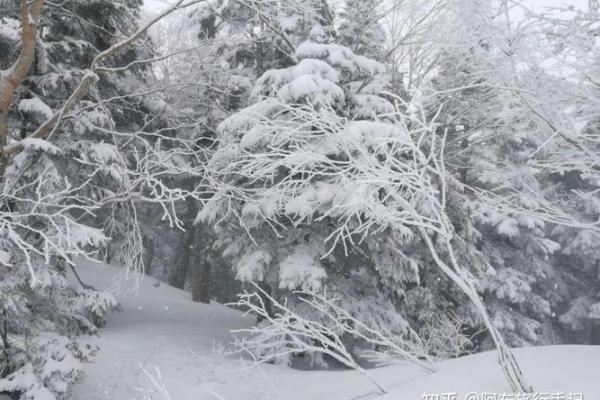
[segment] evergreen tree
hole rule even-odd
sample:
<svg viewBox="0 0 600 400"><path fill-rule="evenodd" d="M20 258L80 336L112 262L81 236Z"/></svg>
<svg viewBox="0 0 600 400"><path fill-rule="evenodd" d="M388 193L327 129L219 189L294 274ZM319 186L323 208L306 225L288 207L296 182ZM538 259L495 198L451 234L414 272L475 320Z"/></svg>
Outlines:
<svg viewBox="0 0 600 400"><path fill-rule="evenodd" d="M98 249L106 250L131 268L141 268L141 238L137 222L136 200L150 194L155 182L147 168L148 143L119 136L118 132L140 129L148 112L142 102L128 98L124 93L143 79L144 70L140 67L112 71L111 67L128 63L148 52L143 46L125 49L95 77L88 69L98 54L137 30L137 16L142 0L65 1L60 4L30 3L6 0L0 3L3 15L0 25L0 47L21 49L0 54L0 65L7 70L25 56L26 47L33 43L33 63L14 92L6 89L4 80L1 89L11 97L12 103L3 116L7 128L2 140L2 165L0 205L0 359L5 368L0 371L0 391L22 399L58 399L67 397L71 386L82 374L81 362L89 360L97 349L90 339L116 302L110 294L99 292L82 282L74 283L67 276L81 256L97 256ZM51 126L47 134L35 137L34 132L58 115L62 122ZM82 81L90 83L89 90L81 98L73 99L74 90ZM18 34L22 24L27 27L29 36Z"/></svg>
<svg viewBox="0 0 600 400"><path fill-rule="evenodd" d="M381 24L383 17L381 7L383 2L379 0L346 0L342 11L339 17L341 22L338 30L338 41L343 45L348 47L356 53L381 61L385 58L385 47L386 38L384 30Z"/></svg>
<svg viewBox="0 0 600 400"><path fill-rule="evenodd" d="M463 203L476 234L475 240L466 243L478 250L495 272L482 278L481 289L495 324L503 333L511 345L522 346L570 341L560 324L579 325L595 301L589 294L596 292L594 280L596 256L589 252L588 244L594 229L583 229L559 214L577 216L576 220L590 220L585 211L590 205L571 191L576 188L586 191L593 190L590 181L578 180L582 170L565 160L561 163L556 155L570 157L574 149L560 140L553 142L557 128L573 131L565 122L573 118L562 113L568 109L562 93L571 93L573 86L537 66L542 63L533 58L536 49L504 19L504 13L495 13L489 3L464 1L457 11L460 26L451 47L442 53L440 71L432 81L433 110L441 108L446 120L444 128L449 138L446 157L449 166L464 187ZM581 238L579 253L592 258L571 260L574 236ZM558 318L570 301L573 305L572 312ZM562 204L564 211L554 208L552 204Z"/></svg>
<svg viewBox="0 0 600 400"><path fill-rule="evenodd" d="M561 246L561 250L553 263L559 279L553 279L556 302L553 311L559 322L556 326L564 328L563 337L564 342L600 343L600 278L600 254L596 244L600 238L597 217L600 211L598 197L600 183L598 171L599 153L598 141L599 123L595 104L600 95L596 82L598 78L597 63L599 51L590 39L598 35L596 26L600 16L600 6L597 1L591 1L587 10L580 11L563 8L558 16L538 16L543 23L538 42L554 50L555 59L561 67L558 71L541 71L534 69L525 82L538 89L538 98L528 99L527 110L537 117L539 126L545 128L547 140L531 162L539 171L545 171L543 185L547 188L545 193L552 210L550 217L554 217L557 223L552 226L551 235Z"/></svg>
<svg viewBox="0 0 600 400"><path fill-rule="evenodd" d="M227 116L248 105L252 84L264 70L276 66L289 65L293 50L299 39L294 33L315 13L317 2L290 2L268 1L257 4L250 2L217 2L203 3L185 15L164 24L164 30L156 40L161 42L164 36L177 36L176 50L185 47L194 49L169 58L168 63L157 67L163 85L166 81L177 88L168 92L170 107L165 116L169 125L175 127L170 134L194 141L194 147L200 156L188 160L201 166L211 152L214 144L216 128ZM177 249L165 260L155 259L162 267L155 267L155 274L166 276L166 280L175 287L191 289L194 299L202 299L206 302L213 296L219 296L226 302L235 300L236 283L227 282L230 278L228 269L216 267L224 262L213 249L215 239L210 225L200 223L193 225L198 209L198 200L187 199L185 203L179 206L185 230L158 244L159 254L170 254L169 247ZM182 175L174 184L191 191L196 187L207 187L202 178ZM152 228L156 226L156 220L149 220L148 237L156 236ZM224 291L211 291L211 286L220 286ZM165 52L173 51L173 48L164 48Z"/></svg>
<svg viewBox="0 0 600 400"><path fill-rule="evenodd" d="M369 204L372 195L384 201L386 189L354 183L361 180L359 170L355 181L351 176L328 175L328 163L350 163L364 151L376 158L379 146L385 147L385 138L399 136L402 129L394 116L395 106L382 94L389 86L389 76L384 65L370 58L356 54L347 47L333 43L327 28L315 21L306 41L298 46L295 53L298 63L290 67L266 71L258 80L252 92L254 103L225 120L218 128L219 146L208 165L217 181L210 183L219 190L200 213L199 220L217 224L219 241L225 256L231 260L240 281L262 282L263 289L278 299L287 297L288 305L306 312L301 301L294 300L293 290L327 291L340 296L341 306L357 318L364 318L373 328L399 335L405 333L410 321L427 339L430 353L438 356L460 353L468 342L461 332L461 326L451 312L458 306L446 285L427 285L441 279L436 270L426 272L428 260L410 229L398 231L388 229L356 236L340 225L336 204ZM339 135L356 140L357 148L347 148ZM448 290L445 296L437 297L442 288ZM438 333L445 330L444 340Z"/></svg>

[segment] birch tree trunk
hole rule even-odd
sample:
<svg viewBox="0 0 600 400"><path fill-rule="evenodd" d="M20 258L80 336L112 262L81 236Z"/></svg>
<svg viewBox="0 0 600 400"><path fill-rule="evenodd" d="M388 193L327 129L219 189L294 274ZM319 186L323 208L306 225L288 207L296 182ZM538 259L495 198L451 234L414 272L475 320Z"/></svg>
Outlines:
<svg viewBox="0 0 600 400"><path fill-rule="evenodd" d="M21 21L21 50L18 58L14 65L9 68L9 73L0 82L0 177L4 175L5 168L8 160L8 155L6 151L6 147L8 139L8 121L9 111L12 101L15 92L23 80L27 77L35 59L35 50L37 38L37 22L41 11L44 5L44 0L36 0L30 6L26 0L21 0L21 11L20 15Z"/></svg>
<svg viewBox="0 0 600 400"><path fill-rule="evenodd" d="M444 262L440 257L433 242L427 232L424 228L420 228L420 233L428 248L437 266L455 283L459 286L475 306L494 342L498 355L498 362L509 384L514 392L532 392L533 388L526 382L519 365L511 350L506 344L501 334L493 324L485 306L475 287L473 279L469 272L459 265L456 260L450 240L446 238L446 246L450 260L450 265Z"/></svg>

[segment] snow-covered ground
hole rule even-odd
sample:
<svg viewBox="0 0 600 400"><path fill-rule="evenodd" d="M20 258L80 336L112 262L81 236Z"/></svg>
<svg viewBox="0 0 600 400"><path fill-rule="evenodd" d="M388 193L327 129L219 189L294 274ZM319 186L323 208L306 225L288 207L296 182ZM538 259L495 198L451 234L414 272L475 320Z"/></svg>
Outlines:
<svg viewBox="0 0 600 400"><path fill-rule="evenodd" d="M342 400L376 398L383 400L419 400L424 398L423 394L458 393L457 399L464 399L469 392L506 392L508 388L495 361L495 353L486 353L438 363L439 372L427 375L410 366L387 367L370 370L370 374L390 391L386 396L377 396L371 383L354 371L299 371L283 366L265 365L253 368L231 356L225 356L222 350L231 340L230 329L247 327L254 322L254 318L242 318L240 313L218 304L205 305L191 302L189 294L148 278L141 281L137 292L122 289L133 286L132 282L115 286L113 280L120 272L116 267L86 262L77 268L83 280L99 288L113 287L123 311L113 314L98 340L101 350L93 363L87 366L85 380L74 389L75 398L82 400L205 400ZM517 350L516 354L527 378L539 393L582 393L585 400L600 400L600 346L552 346Z"/></svg>

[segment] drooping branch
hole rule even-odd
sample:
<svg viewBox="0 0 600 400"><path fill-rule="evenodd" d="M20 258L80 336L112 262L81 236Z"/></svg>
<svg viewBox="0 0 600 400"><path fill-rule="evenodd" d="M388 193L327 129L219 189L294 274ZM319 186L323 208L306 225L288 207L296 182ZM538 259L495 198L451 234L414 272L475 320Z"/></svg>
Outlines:
<svg viewBox="0 0 600 400"><path fill-rule="evenodd" d="M235 305L245 309L267 321L269 325L233 331L244 335L235 343L238 349L251 355L259 363L268 362L281 356L304 352L312 352L326 355L357 372L372 382L380 393L387 393L386 389L363 368L359 364L352 353L345 345L341 337L345 334L361 339L378 349L369 353L372 360L386 364L401 362L415 365L429 373L435 371L423 349L419 348L419 341L414 332L407 328L406 337L394 337L386 335L368 326L338 306L336 300L314 292L302 291L295 292L299 299L312 310L322 317L323 322L305 318L293 310L286 304L278 301L255 284L253 284L257 292L243 294ZM271 311L266 307L265 301L269 302ZM269 353L268 349L274 349L274 353Z"/></svg>

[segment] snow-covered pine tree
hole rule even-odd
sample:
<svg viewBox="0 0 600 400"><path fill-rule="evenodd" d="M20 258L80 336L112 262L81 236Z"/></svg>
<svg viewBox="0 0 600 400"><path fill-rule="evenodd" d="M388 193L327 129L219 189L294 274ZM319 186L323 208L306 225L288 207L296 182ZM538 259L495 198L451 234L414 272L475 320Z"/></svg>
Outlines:
<svg viewBox="0 0 600 400"><path fill-rule="evenodd" d="M535 143L522 136L530 134L525 130L518 130L519 122L503 120L498 113L516 105L510 93L499 92L489 86L502 86L488 72L498 50L487 45L490 40L479 31L479 37L471 44L460 43L447 49L441 57L440 72L433 80L434 111L443 103L442 114L446 120L443 128L448 136L446 159L450 169L464 188L461 201L464 209L469 210L469 215L463 222L472 234L464 239L471 252L479 255L480 269L486 273L481 277L482 291L495 323L511 345L519 346L551 340L551 335L543 332L542 325L549 322L551 316L549 303L544 299L546 294L544 284L549 282L547 272L550 267L548 258L557 248L557 244L547 238L543 222L532 217L517 216L499 212L487 202L473 197L472 188L495 188L502 183L521 193L526 179L531 190L541 190L536 181L522 166L519 156L535 150Z"/></svg>
<svg viewBox="0 0 600 400"><path fill-rule="evenodd" d="M551 231L552 238L561 244L561 250L553 263L558 278L553 277L555 306L552 312L559 318L556 327L566 328L562 335L563 342L600 343L600 253L597 244L600 239L600 203L598 199L600 188L600 176L598 169L600 149L598 141L599 123L595 105L600 95L598 88L598 71L596 67L600 53L592 38L598 36L597 23L600 18L600 6L597 1L590 1L588 9L581 11L564 8L556 16L542 15L531 17L541 24L537 42L553 49L551 60L556 65L555 69L547 71L534 70L526 81L530 88L537 88L536 96L524 96L525 109L537 119L540 129L544 129L546 140L530 163L539 170L545 171L543 184L550 211L544 217L556 219ZM540 52L542 60L549 55Z"/></svg>
<svg viewBox="0 0 600 400"><path fill-rule="evenodd" d="M154 64L155 78L147 83L148 88L165 87L162 96L166 101L158 112L156 121L175 141L188 146L191 151L177 161L182 164L202 168L209 155L214 141L216 125L228 115L246 103L250 86L252 72L231 61L239 49L248 45L248 41L240 35L229 34L230 22L217 16L226 13L227 4L217 2L202 2L187 11L161 21L152 34L154 46L162 53L174 55ZM151 274L178 288L191 290L194 301L209 302L213 294L212 285L225 289L216 293L223 302L231 301L234 296L228 286L228 281L234 281L224 270L215 266L220 262L212 248L212 237L210 227L194 224L198 209L198 199L189 197L175 204L182 226L170 226L161 222L161 213L156 211L158 206L145 208L143 222L145 235L153 250L149 268ZM170 177L169 185L190 192L203 190L204 184L201 176L185 173Z"/></svg>
<svg viewBox="0 0 600 400"><path fill-rule="evenodd" d="M198 154L188 162L203 164L213 148L216 126L231 114L248 105L251 89L256 77L267 69L289 65L293 56L293 47L303 40L294 34L315 11L315 2L276 1L254 2L242 0L233 2L214 1L201 3L190 12L162 22L155 39L164 53L181 52L157 65L158 82L174 88L166 91L169 98L169 111L164 113L173 135L194 141ZM225 302L234 300L237 287L227 268L218 268L222 261L213 250L214 236L211 226L200 223L193 226L199 202L188 198L179 208L185 231L178 233L165 228L159 235L164 238L167 233L171 240L155 241L154 275L163 277L174 286L192 290L193 298L208 301L213 294ZM206 185L202 179L182 175L174 184L187 190ZM157 237L157 213L148 212L147 237ZM179 38L172 43L164 41L165 36Z"/></svg>
<svg viewBox="0 0 600 400"><path fill-rule="evenodd" d="M153 147L153 141L130 131L143 131L148 108L138 100L128 98L126 94L141 78L143 68L110 68L129 63L145 51L128 47L103 65L94 65L96 55L136 32L139 0L66 1L59 4L5 0L0 3L3 14L0 24L0 47L19 50L1 53L2 81L0 87L2 94L1 149L3 160L0 179L0 357L3 367L0 373L0 391L22 399L58 399L67 397L71 386L82 374L82 362L90 359L97 348L90 339L116 302L110 294L98 292L83 283L70 282L67 275L79 256L98 256L98 250L110 247L117 260L126 260L132 268L140 268L142 248L135 202L147 199L158 200L173 196L155 175L160 163L160 147ZM100 76L89 71L92 64Z"/></svg>
<svg viewBox="0 0 600 400"><path fill-rule="evenodd" d="M340 24L337 30L337 39L340 44L348 47L357 54L369 57L378 61L383 61L385 54L386 35L382 26L383 16L383 2L380 0L346 0L342 10L339 16Z"/></svg>
<svg viewBox="0 0 600 400"><path fill-rule="evenodd" d="M254 104L225 120L218 128L219 146L210 163L217 192L200 214L200 220L216 223L224 255L233 261L239 280L259 282L277 298L288 297L288 305L302 309L304 303L295 301L291 291L298 289L318 291L324 289L339 296L343 308L376 329L400 335L408 326L409 320L426 337L431 353L437 356L460 353L468 342L461 332L462 325L455 317L458 303L447 299L461 296L449 285L428 288L428 284L442 279L434 267L429 275L425 266L430 260L415 248L415 236L410 230L398 231L382 229L360 237L345 231L348 227L340 227L335 203L360 204L367 201L363 196L385 198L385 189L377 190L368 184L362 188L349 177L328 175L328 163L348 162L349 152L366 152L376 158L379 139L400 134L394 115L395 107L383 93L389 86L389 78L384 65L370 58L356 54L347 47L334 43L318 20L309 33L309 39L298 46L295 53L298 63L288 68L270 70L260 77L253 91ZM364 140L356 149L347 149L338 135ZM355 245L347 245L347 233ZM396 308L403 304L402 314Z"/></svg>
<svg viewBox="0 0 600 400"><path fill-rule="evenodd" d="M253 94L259 101L220 124L220 146L210 164L217 192L200 214L199 219L245 227L248 235L242 243L239 235L230 235L225 252L235 258L239 279L271 282L274 291L285 289L319 290L327 282L329 290L339 291L348 281L343 277L363 275L379 286L385 276L418 280L418 249L426 249L427 259L468 296L499 350L499 361L513 389L519 391L529 390L515 360L488 315L475 286L478 265L465 258L453 210L460 216L461 204L455 201L454 191L461 186L447 175L444 163L444 139L434 137L437 116L425 120L417 98L401 113L383 94L388 84L384 66L376 61L354 53L346 47L331 43L325 30L315 24L306 40L296 50L297 64L291 67L267 71L258 81ZM393 308L373 307L378 302L363 296L353 298L344 305L354 315L368 315L377 330L396 325L400 334L407 323ZM383 271L370 259L376 238L380 238L389 249L397 252L393 268ZM391 316L400 324L381 323ZM453 337L459 337L460 328L453 330ZM461 301L450 295L450 304ZM459 339L444 344L458 344Z"/></svg>
<svg viewBox="0 0 600 400"><path fill-rule="evenodd" d="M557 318L571 301L574 307L559 320L568 326L581 328L594 303L597 255L587 245L596 234L593 225L582 222L593 220L586 210L594 209L590 195L577 195L577 189L589 194L594 188L593 178L585 164L595 162L582 149L594 142L587 139L594 129L577 110L587 109L585 104L573 108L572 101L579 86L565 81L557 72L541 69L545 52L538 52L530 36L542 42L547 39L538 33L536 24L523 24L518 28L511 24L507 13L493 9L490 3L464 1L457 11L460 31L442 54L440 71L431 83L435 111L442 103L449 137L446 161L465 189L463 200L478 237L469 245L476 247L496 272L481 280L485 300L496 324L510 343L516 346L569 341ZM568 55L580 46L565 47L577 34L557 35L553 24L551 40ZM571 243L579 247L578 256L574 258ZM530 29L530 35L523 35L520 29ZM570 139L560 138L564 129ZM575 164L571 158L575 153L579 161ZM581 77L572 77L572 82L580 81ZM589 127L581 131L576 125ZM573 25L563 20L564 27ZM582 50L580 60L586 60Z"/></svg>
<svg viewBox="0 0 600 400"><path fill-rule="evenodd" d="M354 54L349 48L331 43L325 17L313 21L308 33L301 34L309 25L305 22L295 27L297 37L310 36L295 49L296 64L286 68L268 70L258 80L253 91L253 104L225 120L218 128L219 146L209 165L222 181L233 190L238 185L245 190L256 188L257 196L253 203L229 201L227 190L217 192L201 212L200 219L217 223L223 253L232 260L239 280L260 282L278 298L289 297L289 304L294 302L291 292L296 289L318 290L326 286L340 295L346 310L369 319L380 328L401 331L404 321L395 311L392 303L379 291L377 280L366 271L372 262L357 249L350 250L351 254L344 254L341 244L329 252L328 237L334 232L327 219L309 218L318 196L323 196L322 203L327 203L327 197L339 194L342 188L324 179L317 179L306 187L302 170L312 163L319 164L315 156L334 159L342 154L328 137L331 133L324 127L304 125L286 107L319 113L321 109L335 110L340 118L374 119L381 113L392 111L393 106L378 94L386 87L384 66L371 59ZM292 176L296 176L298 189L281 193L279 187ZM286 222L285 215L307 220L298 223ZM254 155L265 160L256 165L248 165ZM277 149L284 149L290 156L279 159ZM315 150L310 159L302 160L309 148ZM356 122L357 133L369 124ZM247 182L246 173L257 174L253 180ZM247 234L239 230L240 223L248 229ZM267 170L259 168L271 162Z"/></svg>

